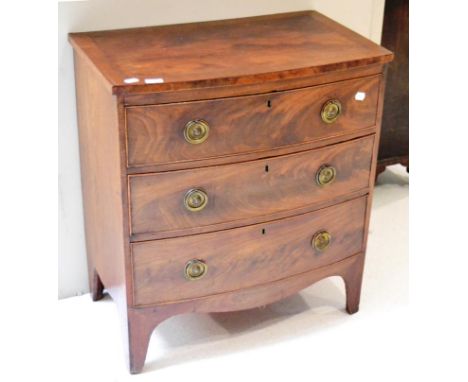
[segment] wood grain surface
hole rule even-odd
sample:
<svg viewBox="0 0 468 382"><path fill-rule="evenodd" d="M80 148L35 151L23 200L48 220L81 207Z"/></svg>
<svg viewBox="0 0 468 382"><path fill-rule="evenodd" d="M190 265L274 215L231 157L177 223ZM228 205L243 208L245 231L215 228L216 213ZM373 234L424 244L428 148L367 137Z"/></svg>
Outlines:
<svg viewBox="0 0 468 382"><path fill-rule="evenodd" d="M119 95L125 106L141 106L212 99L243 96L269 93L294 89L298 89L341 81L372 76L382 74L385 64L372 64L372 65L353 68L345 71L326 72L316 75L301 77L290 79L280 79L273 81L267 81L255 83L220 86L216 86L203 88L197 88L183 89L175 91L160 91L152 93L124 93Z"/></svg>
<svg viewBox="0 0 468 382"><path fill-rule="evenodd" d="M140 107L130 107L126 108L128 148L128 166L133 167L182 162L197 161L252 152L266 151L281 147L299 145L315 140L349 134L375 125L380 75L303 89L268 94L203 101ZM208 138L202 144L189 144L184 137L184 129L187 122L199 119L205 120L210 126ZM338 99L342 105L342 113L336 122L328 124L321 120L321 110L324 103L331 99ZM361 101L355 99L356 92L363 92L366 98Z"/></svg>
<svg viewBox="0 0 468 382"><path fill-rule="evenodd" d="M359 303L364 261L364 255L360 253L329 265L278 280L244 289L174 303L145 307L129 307L128 313L129 321L129 335L131 352L129 357L131 373L139 373L143 368L150 338L153 331L160 323L172 316L185 313L200 312L225 312L248 309L269 304L294 294L316 282L330 276L340 276L344 281L346 293L346 311L350 314L356 313L359 308Z"/></svg>
<svg viewBox="0 0 468 382"><path fill-rule="evenodd" d="M79 131L81 175L83 198L87 254L90 288L94 300L101 298L104 287L122 306L126 304L125 260L128 249L128 236L124 235L127 219L126 179L123 175L125 166L121 148L119 132L119 116L117 100L106 89L102 81L80 55L75 55L75 73L77 85L76 89Z"/></svg>
<svg viewBox="0 0 468 382"><path fill-rule="evenodd" d="M299 12L208 22L108 31L104 31L70 34L70 41L76 49L85 53L92 63L107 80L110 88L115 92L152 92L199 87L245 84L308 76L326 72L342 70L390 61L393 57L391 52L314 11ZM139 80L129 85L124 81L130 78ZM150 83L156 79L160 83Z"/></svg>
<svg viewBox="0 0 468 382"><path fill-rule="evenodd" d="M338 261L361 251L364 227L364 222L367 198L363 197L345 203L307 214L272 222L213 233L204 234L132 244L132 259L134 275L134 304L139 305L146 305L188 299L235 290L273 281ZM184 265L191 259L203 260L208 266L208 273L199 280L187 280L184 276ZM331 245L323 252L318 252L310 244L315 233L326 229L332 236Z"/></svg>
<svg viewBox="0 0 468 382"><path fill-rule="evenodd" d="M251 218L266 219L268 215L278 212L292 210L367 188L369 184L369 176L374 137L370 136L320 149L268 159L237 164L143 175L129 176L132 241L152 238L151 233L160 236L168 235L168 231L175 231L170 235L179 235L186 234L185 230L198 227L212 226L210 230L215 230L217 224L229 222L241 225ZM184 196L190 189L203 189L208 196L208 203L202 211L190 211L184 207ZM336 170L336 180L329 185L319 186L316 182L316 173L322 165L332 165Z"/></svg>

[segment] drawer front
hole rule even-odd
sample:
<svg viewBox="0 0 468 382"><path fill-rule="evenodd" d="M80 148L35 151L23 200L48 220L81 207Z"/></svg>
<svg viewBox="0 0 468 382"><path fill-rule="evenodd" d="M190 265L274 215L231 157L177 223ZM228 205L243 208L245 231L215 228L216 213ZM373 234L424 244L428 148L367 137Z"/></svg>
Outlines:
<svg viewBox="0 0 468 382"><path fill-rule="evenodd" d="M380 76L369 77L302 89L259 95L161 105L130 107L126 108L128 149L128 166L133 167L193 161L264 151L282 147L298 145L321 139L354 133L358 130L375 126ZM335 122L327 123L322 120L322 109L328 100L338 100L341 105L341 111ZM203 120L203 125L198 125L188 122Z"/></svg>
<svg viewBox="0 0 468 382"><path fill-rule="evenodd" d="M267 159L235 164L143 175L134 175L129 177L132 239L136 240L152 238L150 234L157 234L161 237L173 230L171 235L191 233L183 231L201 227L216 229L218 224L231 222L231 227L255 222L256 217L264 219L267 215L296 209L322 202L368 187L374 136L363 138L315 150ZM206 196L207 202L204 208L195 211L186 206L191 190L201 190ZM335 178L330 184L318 185L317 174L326 166L335 168Z"/></svg>
<svg viewBox="0 0 468 382"><path fill-rule="evenodd" d="M267 223L211 233L159 240L132 244L132 256L135 305L147 305L200 297L239 289L270 282L333 263L362 251L367 196L313 212ZM199 270L206 266L205 273ZM193 280L194 274L199 276Z"/></svg>

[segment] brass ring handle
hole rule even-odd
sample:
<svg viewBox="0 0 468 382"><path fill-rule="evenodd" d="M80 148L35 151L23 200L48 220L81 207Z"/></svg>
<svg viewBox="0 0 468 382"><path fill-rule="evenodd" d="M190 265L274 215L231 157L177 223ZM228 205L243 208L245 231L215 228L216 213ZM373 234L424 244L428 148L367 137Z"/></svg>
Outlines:
<svg viewBox="0 0 468 382"><path fill-rule="evenodd" d="M336 121L340 115L342 111L342 106L339 100L335 99L331 99L326 102L322 107L321 113L321 117L324 122L328 124L330 124Z"/></svg>
<svg viewBox="0 0 468 382"><path fill-rule="evenodd" d="M184 136L186 141L191 144L199 144L203 142L208 138L209 132L209 126L207 122L203 120L193 120L188 122L185 126L184 132Z"/></svg>
<svg viewBox="0 0 468 382"><path fill-rule="evenodd" d="M191 280L197 280L202 278L207 272L208 267L205 262L202 261L197 259L191 259L193 260L188 261L185 266L184 272L186 279Z"/></svg>
<svg viewBox="0 0 468 382"><path fill-rule="evenodd" d="M186 208L190 211L200 211L204 209L208 202L208 196L204 190L198 189L190 189L185 195L184 200L184 204Z"/></svg>
<svg viewBox="0 0 468 382"><path fill-rule="evenodd" d="M318 170L316 174L316 182L319 186L323 186L331 184L336 178L336 170L333 166L327 165L322 165Z"/></svg>
<svg viewBox="0 0 468 382"><path fill-rule="evenodd" d="M322 252L326 250L329 246L331 242L331 236L329 232L325 231L318 231L313 237L311 243L314 249L320 252Z"/></svg>

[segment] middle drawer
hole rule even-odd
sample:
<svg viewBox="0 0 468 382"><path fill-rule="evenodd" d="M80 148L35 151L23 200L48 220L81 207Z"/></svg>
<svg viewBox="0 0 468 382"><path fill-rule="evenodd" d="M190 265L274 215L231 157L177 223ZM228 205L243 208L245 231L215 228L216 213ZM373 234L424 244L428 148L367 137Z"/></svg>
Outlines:
<svg viewBox="0 0 468 382"><path fill-rule="evenodd" d="M204 231L215 230L219 225L229 223L233 226L253 223L252 219L263 219L271 215L327 201L368 187L374 135L310 151L248 162L195 169L149 174L129 175L131 232L133 241L195 233L194 229L204 227Z"/></svg>

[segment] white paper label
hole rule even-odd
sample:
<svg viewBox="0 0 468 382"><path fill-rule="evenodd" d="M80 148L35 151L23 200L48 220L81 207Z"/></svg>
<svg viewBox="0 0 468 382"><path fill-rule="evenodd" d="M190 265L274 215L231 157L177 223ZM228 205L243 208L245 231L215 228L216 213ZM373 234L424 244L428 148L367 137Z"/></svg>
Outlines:
<svg viewBox="0 0 468 382"><path fill-rule="evenodd" d="M131 84L139 82L139 79L135 77L131 78L126 78L124 79L124 83L129 84Z"/></svg>
<svg viewBox="0 0 468 382"><path fill-rule="evenodd" d="M147 78L143 81L147 84L153 84L164 83L164 80L165 79L157 77L159 78Z"/></svg>
<svg viewBox="0 0 468 382"><path fill-rule="evenodd" d="M363 101L366 97L366 93L364 92L358 91L355 96L355 100L359 101Z"/></svg>

